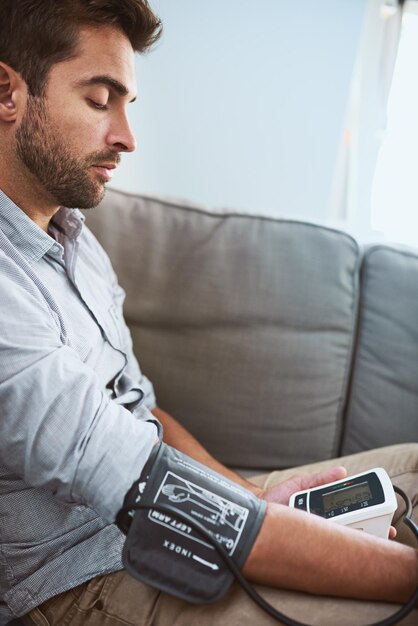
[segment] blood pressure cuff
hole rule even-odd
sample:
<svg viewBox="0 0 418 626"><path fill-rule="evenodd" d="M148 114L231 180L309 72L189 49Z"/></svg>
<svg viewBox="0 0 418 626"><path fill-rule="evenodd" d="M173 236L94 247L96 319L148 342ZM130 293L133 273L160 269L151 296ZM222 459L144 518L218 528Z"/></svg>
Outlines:
<svg viewBox="0 0 418 626"><path fill-rule="evenodd" d="M239 569L244 565L259 531L266 511L266 503L256 497L250 492L173 448L161 443L147 463L139 480L133 486L125 499L125 505L115 521L127 535L123 550L122 559L125 569L137 580L193 603L208 603L216 601L224 595L233 581L233 576L210 541L219 543ZM210 533L209 540L198 531L193 522ZM138 504L146 509L133 509ZM130 517L127 523L126 511Z"/></svg>

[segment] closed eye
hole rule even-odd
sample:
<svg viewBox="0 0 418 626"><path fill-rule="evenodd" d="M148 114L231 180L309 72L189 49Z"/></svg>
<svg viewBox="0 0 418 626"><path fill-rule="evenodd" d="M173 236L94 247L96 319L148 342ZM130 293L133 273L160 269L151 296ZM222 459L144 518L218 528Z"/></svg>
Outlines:
<svg viewBox="0 0 418 626"><path fill-rule="evenodd" d="M98 110L102 111L106 111L108 108L107 104L101 104L89 98L88 100L92 107L93 107Z"/></svg>

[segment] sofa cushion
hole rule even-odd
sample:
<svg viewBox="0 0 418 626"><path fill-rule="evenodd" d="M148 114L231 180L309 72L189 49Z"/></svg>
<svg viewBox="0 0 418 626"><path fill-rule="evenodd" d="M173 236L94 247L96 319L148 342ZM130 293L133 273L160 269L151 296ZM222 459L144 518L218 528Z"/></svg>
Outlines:
<svg viewBox="0 0 418 626"><path fill-rule="evenodd" d="M108 252L127 295L125 312L141 367L154 383L159 405L172 414L224 463L241 468L267 469L315 461L335 455L339 447L357 304L359 251L355 241L344 233L302 222L247 215L213 213L188 206L122 193L112 190L98 209L88 212L88 223Z"/></svg>
<svg viewBox="0 0 418 626"><path fill-rule="evenodd" d="M418 441L418 255L409 251L384 245L370 247L365 253L361 273L362 279L358 335L358 345L356 349L350 398L347 414L347 426L342 450L345 454L396 443Z"/></svg>

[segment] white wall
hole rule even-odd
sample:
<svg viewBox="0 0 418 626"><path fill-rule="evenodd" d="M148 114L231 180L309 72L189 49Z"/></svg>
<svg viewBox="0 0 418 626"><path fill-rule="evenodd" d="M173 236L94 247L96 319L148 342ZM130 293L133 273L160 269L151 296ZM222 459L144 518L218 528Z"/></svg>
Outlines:
<svg viewBox="0 0 418 626"><path fill-rule="evenodd" d="M138 152L125 158L112 186L128 191L183 198L214 208L231 208L324 220L327 215L337 154L342 131L351 77L367 0L151 0L151 5L164 21L165 34L155 50L137 61L139 101L131 106L131 122L138 139Z"/></svg>

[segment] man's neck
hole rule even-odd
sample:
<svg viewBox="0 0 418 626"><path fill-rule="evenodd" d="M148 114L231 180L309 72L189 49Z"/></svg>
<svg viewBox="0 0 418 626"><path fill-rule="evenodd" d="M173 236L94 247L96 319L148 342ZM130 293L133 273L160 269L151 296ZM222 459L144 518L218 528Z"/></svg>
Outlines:
<svg viewBox="0 0 418 626"><path fill-rule="evenodd" d="M47 233L50 221L60 207L55 204L52 198L47 198L45 192L40 189L37 180L29 181L26 177L20 176L16 171L6 178L2 175L5 171L9 173L12 169L9 164L5 170L0 161L0 188L23 212L43 230Z"/></svg>

